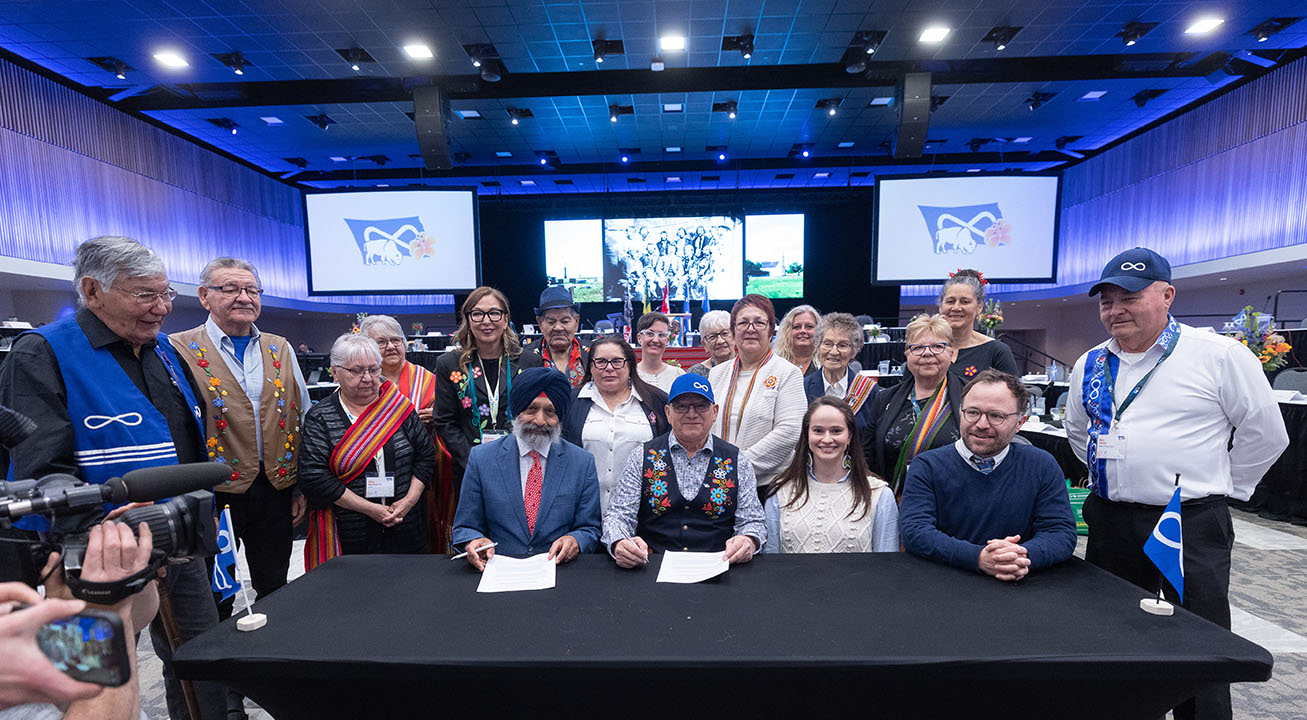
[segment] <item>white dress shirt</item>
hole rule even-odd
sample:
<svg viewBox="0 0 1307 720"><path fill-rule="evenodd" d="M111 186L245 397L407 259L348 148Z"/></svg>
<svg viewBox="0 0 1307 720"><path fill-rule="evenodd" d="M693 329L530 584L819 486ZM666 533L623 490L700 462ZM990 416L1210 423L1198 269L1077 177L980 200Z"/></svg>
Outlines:
<svg viewBox="0 0 1307 720"><path fill-rule="evenodd" d="M1125 458L1105 460L1108 499L1164 506L1174 492L1175 475L1179 472L1183 501L1217 494L1247 501L1266 471L1289 444L1282 415L1259 361L1244 345L1227 337L1183 325L1174 353L1163 362L1119 420L1119 430L1126 435ZM1083 381L1087 353L1079 358L1072 373L1064 425L1072 448L1083 463L1087 460L1089 416L1083 405ZM1121 358L1112 395L1117 407L1160 358L1164 349L1156 344L1142 354L1122 354L1115 338L1101 345ZM1233 429L1233 447L1227 450Z"/></svg>
<svg viewBox="0 0 1307 720"><path fill-rule="evenodd" d="M968 448L967 448L963 439L959 438L954 444L954 447L965 462L979 470L980 469L973 460L977 456ZM1011 446L1010 442L997 454L992 457L994 461L991 471L997 468L1008 455Z"/></svg>
<svg viewBox="0 0 1307 720"><path fill-rule="evenodd" d="M825 387L824 395L841 399L846 397L848 390L848 381L849 375L847 369L842 375L840 381L835 383L830 383L826 378L824 371L822 373L822 381Z"/></svg>
<svg viewBox="0 0 1307 720"><path fill-rule="evenodd" d="M271 382L264 377L263 352L260 330L255 325L251 325L251 340L247 346L242 360L236 360L234 342L215 323L211 315L205 322L205 331L209 338L251 402L254 418L260 418L261 397L264 383ZM299 405L301 419L311 406L308 389L293 349L288 341L278 351L283 372L289 365L300 392ZM257 457L263 457L261 432L263 423L255 420Z"/></svg>
<svg viewBox="0 0 1307 720"><path fill-rule="evenodd" d="M619 479L628 459L636 448L653 438L653 428L640 403L642 399L632 387L629 396L612 411L592 383L588 383L578 392L578 398L588 398L592 400L592 406L586 417L582 432L582 446L595 457L600 491L601 512L607 512L610 496Z"/></svg>

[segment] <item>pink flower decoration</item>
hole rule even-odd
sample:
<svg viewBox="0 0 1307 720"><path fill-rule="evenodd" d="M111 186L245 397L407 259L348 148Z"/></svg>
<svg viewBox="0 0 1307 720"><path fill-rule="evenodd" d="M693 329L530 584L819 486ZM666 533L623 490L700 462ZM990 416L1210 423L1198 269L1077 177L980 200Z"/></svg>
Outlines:
<svg viewBox="0 0 1307 720"><path fill-rule="evenodd" d="M472 401L470 397L464 397L462 400L462 407L466 409L472 407Z"/></svg>
<svg viewBox="0 0 1307 720"><path fill-rule="evenodd" d="M986 230L984 239L987 246L992 247L996 247L1002 245L1007 245L1011 243L1011 225L1000 218Z"/></svg>

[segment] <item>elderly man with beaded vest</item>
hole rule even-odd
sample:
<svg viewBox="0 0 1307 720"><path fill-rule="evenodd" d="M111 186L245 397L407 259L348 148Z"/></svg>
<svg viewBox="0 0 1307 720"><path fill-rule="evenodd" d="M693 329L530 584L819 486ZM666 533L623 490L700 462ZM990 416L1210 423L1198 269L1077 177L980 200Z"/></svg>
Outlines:
<svg viewBox="0 0 1307 720"><path fill-rule="evenodd" d="M718 411L710 384L701 376L686 373L673 382L666 411L673 430L644 444L633 452L613 492L603 526L603 542L620 567L629 568L648 563L649 551L724 551L728 563L747 563L766 541L764 512L758 497L754 470L749 458L736 447L710 434Z"/></svg>
<svg viewBox="0 0 1307 720"><path fill-rule="evenodd" d="M231 465L230 479L214 488L219 505L230 505L234 534L244 543L252 585L260 598L286 584L294 527L305 514L305 502L295 485L300 420L308 405L307 390L289 342L285 338L261 331L255 324L261 312L261 286L255 267L243 260L222 256L210 262L202 271L198 298L210 314L204 325L171 335L171 343L202 386L202 401L207 405L206 440L210 459ZM231 600L219 606L223 618L231 614Z"/></svg>

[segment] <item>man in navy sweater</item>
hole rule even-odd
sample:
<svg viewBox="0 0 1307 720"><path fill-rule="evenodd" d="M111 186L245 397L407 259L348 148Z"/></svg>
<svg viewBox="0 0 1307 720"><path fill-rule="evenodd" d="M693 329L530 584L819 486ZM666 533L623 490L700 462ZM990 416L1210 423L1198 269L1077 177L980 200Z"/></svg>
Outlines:
<svg viewBox="0 0 1307 720"><path fill-rule="evenodd" d="M900 508L900 535L907 552L955 567L974 569L1005 581L1019 580L1031 570L1050 566L1071 557L1076 545L1075 524L1062 472L1052 455L1026 444L1010 444L1024 420L1030 392L1015 377L993 369L981 372L963 390L960 413L962 436L954 445L922 453L910 464Z"/></svg>

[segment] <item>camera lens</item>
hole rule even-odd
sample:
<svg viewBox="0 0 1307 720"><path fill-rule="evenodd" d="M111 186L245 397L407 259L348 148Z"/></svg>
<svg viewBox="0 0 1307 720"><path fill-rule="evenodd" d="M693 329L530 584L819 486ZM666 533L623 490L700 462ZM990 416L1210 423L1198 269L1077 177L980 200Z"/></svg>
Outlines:
<svg viewBox="0 0 1307 720"><path fill-rule="evenodd" d="M215 531L212 521L212 494L206 491L195 491L166 501L132 509L121 515L120 522L127 523L134 533L141 522L147 523L152 533L154 548L172 557L186 557L200 554L217 543L213 538Z"/></svg>

